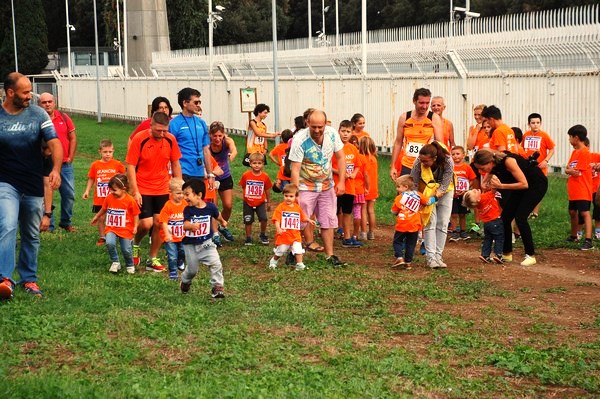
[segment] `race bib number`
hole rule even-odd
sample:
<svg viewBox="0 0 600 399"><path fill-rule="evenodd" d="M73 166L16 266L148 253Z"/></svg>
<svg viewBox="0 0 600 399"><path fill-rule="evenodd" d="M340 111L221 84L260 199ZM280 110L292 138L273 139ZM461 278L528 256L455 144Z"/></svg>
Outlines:
<svg viewBox="0 0 600 399"><path fill-rule="evenodd" d="M412 212L418 212L420 208L420 198L418 195L410 193L403 193L403 195L400 202L401 204Z"/></svg>
<svg viewBox="0 0 600 399"><path fill-rule="evenodd" d="M258 145L262 145L264 142L264 137L255 136L254 141L254 143Z"/></svg>
<svg viewBox="0 0 600 399"><path fill-rule="evenodd" d="M182 221L184 220L176 220L172 221L168 221L168 228L170 232L173 237L183 237L185 234L183 227L184 222Z"/></svg>
<svg viewBox="0 0 600 399"><path fill-rule="evenodd" d="M536 151L540 149L541 145L541 137L531 136L529 136L525 138L524 143L524 149L527 150L531 150Z"/></svg>
<svg viewBox="0 0 600 399"><path fill-rule="evenodd" d="M194 224L198 223L200 227L196 230L192 231L186 231L186 236L195 238L207 236L211 232L210 225L210 215L205 215L201 216L197 216L191 218L190 222Z"/></svg>
<svg viewBox="0 0 600 399"><path fill-rule="evenodd" d="M408 144L406 148L406 155L413 157L417 157L418 156L420 151L424 144L422 143L408 143Z"/></svg>
<svg viewBox="0 0 600 399"><path fill-rule="evenodd" d="M126 228L126 210L118 209L108 208L106 214L105 225L109 227Z"/></svg>
<svg viewBox="0 0 600 399"><path fill-rule="evenodd" d="M97 182L96 193L97 197L101 198L105 198L110 193L110 189L108 183L109 182L103 182L99 181Z"/></svg>
<svg viewBox="0 0 600 399"><path fill-rule="evenodd" d="M245 192L245 196L250 197L262 197L264 192L264 182L260 181L256 181L250 180L246 182Z"/></svg>
<svg viewBox="0 0 600 399"><path fill-rule="evenodd" d="M347 164L346 167L346 174L349 175L353 173L354 171L354 164Z"/></svg>
<svg viewBox="0 0 600 399"><path fill-rule="evenodd" d="M569 168L573 168L573 169L577 167L577 165L578 161L573 161L569 163L568 166Z"/></svg>
<svg viewBox="0 0 600 399"><path fill-rule="evenodd" d="M463 177L457 177L457 180L456 191L465 191L469 190L469 180Z"/></svg>
<svg viewBox="0 0 600 399"><path fill-rule="evenodd" d="M281 228L285 230L301 230L300 224L301 220L300 219L300 214L297 212L286 212L282 212Z"/></svg>
<svg viewBox="0 0 600 399"><path fill-rule="evenodd" d="M285 163L286 156L284 155L282 155L281 158L281 165L284 165Z"/></svg>

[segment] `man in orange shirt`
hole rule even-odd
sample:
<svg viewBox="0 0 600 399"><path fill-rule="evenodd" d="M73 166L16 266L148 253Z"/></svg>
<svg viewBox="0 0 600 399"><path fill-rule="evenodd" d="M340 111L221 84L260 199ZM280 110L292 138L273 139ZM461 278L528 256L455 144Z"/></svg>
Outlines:
<svg viewBox="0 0 600 399"><path fill-rule="evenodd" d="M518 155L518 147L519 147L512 129L502 121L502 115L500 109L493 105L483 109L482 116L483 121L487 121L491 128L494 129L489 144L490 148L497 151L508 151Z"/></svg>
<svg viewBox="0 0 600 399"><path fill-rule="evenodd" d="M168 170L168 164L171 163L173 177L182 178L182 172L180 163L181 153L175 137L168 132L169 124L169 117L161 112L157 112L152 117L151 128L147 131L138 133L133 139L126 156L128 178L132 195L141 209L139 225L134 239L133 250L134 264L138 265L140 261L140 249L139 244L152 226L152 240L146 270L160 272L166 269L157 257L162 241L159 233L161 228L158 215L169 198L169 182L171 177Z"/></svg>

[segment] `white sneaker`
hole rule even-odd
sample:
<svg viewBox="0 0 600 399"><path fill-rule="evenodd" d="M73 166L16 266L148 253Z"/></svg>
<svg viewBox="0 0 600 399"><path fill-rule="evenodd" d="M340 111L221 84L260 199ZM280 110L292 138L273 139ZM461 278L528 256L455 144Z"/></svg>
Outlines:
<svg viewBox="0 0 600 399"><path fill-rule="evenodd" d="M269 269L273 270L277 269L277 261L273 258L271 258L269 262Z"/></svg>
<svg viewBox="0 0 600 399"><path fill-rule="evenodd" d="M113 273L117 273L120 271L121 267L120 263L118 262L112 262L112 263L109 269L109 272Z"/></svg>
<svg viewBox="0 0 600 399"><path fill-rule="evenodd" d="M367 232L360 232L359 235L358 239L361 241L366 241L368 239L367 236Z"/></svg>
<svg viewBox="0 0 600 399"><path fill-rule="evenodd" d="M438 262L436 259L430 258L427 262L427 266L432 269L438 269L443 267L438 263Z"/></svg>
<svg viewBox="0 0 600 399"><path fill-rule="evenodd" d="M437 259L437 262L441 269L442 268L447 268L447 264L445 263L441 257Z"/></svg>
<svg viewBox="0 0 600 399"><path fill-rule="evenodd" d="M297 271L301 271L306 269L306 267L304 263L297 263L295 267L296 272Z"/></svg>
<svg viewBox="0 0 600 399"><path fill-rule="evenodd" d="M130 266L126 268L126 272L129 274L135 274L135 268L134 266Z"/></svg>
<svg viewBox="0 0 600 399"><path fill-rule="evenodd" d="M521 266L532 266L536 264L537 263L535 258L534 256L526 255L523 261L521 262Z"/></svg>

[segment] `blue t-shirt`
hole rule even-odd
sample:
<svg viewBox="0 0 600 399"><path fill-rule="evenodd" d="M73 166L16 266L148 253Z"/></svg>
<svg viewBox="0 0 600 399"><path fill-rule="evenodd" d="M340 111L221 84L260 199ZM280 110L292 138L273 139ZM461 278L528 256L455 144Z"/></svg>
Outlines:
<svg viewBox="0 0 600 399"><path fill-rule="evenodd" d="M197 116L186 117L181 113L170 121L169 128L169 132L174 135L179 145L182 156L180 162L183 174L195 177L202 177L205 175L204 168L204 148L210 144L209 131L205 121ZM202 159L202 165L198 165L198 159Z"/></svg>
<svg viewBox="0 0 600 399"><path fill-rule="evenodd" d="M201 244L212 239L213 234L212 227L211 218L217 219L219 216L219 210L213 203L206 203L205 208L200 208L193 206L186 206L183 213L184 221L188 221L192 223L200 223L200 228L195 231L185 231L185 236L182 240L183 244Z"/></svg>
<svg viewBox="0 0 600 399"><path fill-rule="evenodd" d="M44 193L43 176L43 158L41 150L42 137L47 141L58 138L52 122L45 110L35 105L31 105L16 115L9 114L0 106L0 181L9 184L22 194L33 196L42 197Z"/></svg>

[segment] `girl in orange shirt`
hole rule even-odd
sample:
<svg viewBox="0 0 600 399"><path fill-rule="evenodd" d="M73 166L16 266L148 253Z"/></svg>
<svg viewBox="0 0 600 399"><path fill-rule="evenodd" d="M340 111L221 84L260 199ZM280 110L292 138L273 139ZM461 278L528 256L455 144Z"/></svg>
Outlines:
<svg viewBox="0 0 600 399"><path fill-rule="evenodd" d="M367 232L367 240L375 240L374 232L376 225L375 202L378 197L378 169L377 150L374 141L369 137L364 137L359 140L359 152L365 156L366 162L366 174L368 175L369 183L369 189L365 196L366 204L362 211L362 230Z"/></svg>
<svg viewBox="0 0 600 399"><path fill-rule="evenodd" d="M359 113L355 113L352 117L350 121L352 122L352 135L357 136L355 137L359 140L364 137L370 137L369 133L365 131L364 130L365 123L365 119L363 115Z"/></svg>
<svg viewBox="0 0 600 399"><path fill-rule="evenodd" d="M110 192L105 199L101 209L92 219L91 224L94 225L106 214L105 221L105 230L106 246L110 259L112 263L109 269L110 273L118 273L121 268L116 247L117 238L118 238L123 256L125 260L127 273L131 274L135 273L132 250L132 240L137 231L139 219L140 210L138 205L132 196L127 192L128 188L128 181L126 175L122 174L117 174L109 180L109 186Z"/></svg>
<svg viewBox="0 0 600 399"><path fill-rule="evenodd" d="M281 134L279 133L267 133L267 125L263 122L266 118L270 111L269 106L261 103L256 106L253 112L255 118L250 120L248 129L247 140L247 153L250 154L257 152L263 154L265 166L266 164L266 156L268 147L267 140L269 138L274 138Z"/></svg>

